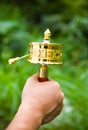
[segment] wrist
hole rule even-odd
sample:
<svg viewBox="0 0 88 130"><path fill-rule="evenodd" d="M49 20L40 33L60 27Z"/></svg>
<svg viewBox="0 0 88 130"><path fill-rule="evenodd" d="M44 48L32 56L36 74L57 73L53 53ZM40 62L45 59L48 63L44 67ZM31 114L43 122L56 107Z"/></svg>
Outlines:
<svg viewBox="0 0 88 130"><path fill-rule="evenodd" d="M38 110L36 109L38 108L32 107L34 106L27 104L29 105L21 104L18 110L17 114L20 116L21 116L21 121L22 121L21 125L23 126L20 126L24 128L27 129L25 128L29 129L30 128L30 124L32 129L33 128L35 130L39 128L42 122L43 117L41 112Z"/></svg>

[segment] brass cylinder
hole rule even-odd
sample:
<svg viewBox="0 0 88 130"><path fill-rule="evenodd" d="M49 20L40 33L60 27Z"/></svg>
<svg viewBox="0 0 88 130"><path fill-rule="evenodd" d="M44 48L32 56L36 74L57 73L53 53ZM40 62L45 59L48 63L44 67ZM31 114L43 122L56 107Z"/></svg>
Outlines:
<svg viewBox="0 0 88 130"><path fill-rule="evenodd" d="M43 64L45 65L42 65L41 69L40 67L39 77L39 81L42 82L47 81L48 80L47 76L47 72L48 68L47 70L47 65Z"/></svg>
<svg viewBox="0 0 88 130"><path fill-rule="evenodd" d="M46 65L42 65L42 67L40 69L39 77L42 78L47 78L47 66Z"/></svg>

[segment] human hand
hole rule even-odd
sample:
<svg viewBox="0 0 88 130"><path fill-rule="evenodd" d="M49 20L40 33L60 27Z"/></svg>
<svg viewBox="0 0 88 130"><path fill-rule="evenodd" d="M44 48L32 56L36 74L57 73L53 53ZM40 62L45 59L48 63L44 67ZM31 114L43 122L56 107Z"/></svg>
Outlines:
<svg viewBox="0 0 88 130"><path fill-rule="evenodd" d="M47 123L53 119L60 114L61 111L63 107L63 103L64 95L60 88L60 87L56 81L51 80L44 82L39 82L38 79L38 75L34 75L28 79L24 87L22 94L22 100L21 105L22 107L26 107L26 109L30 109L29 108L31 104L32 112L33 110L35 114L37 113L41 113L42 117L41 115L41 123L43 124ZM30 114L30 111L26 111L29 112Z"/></svg>
<svg viewBox="0 0 88 130"><path fill-rule="evenodd" d="M58 83L52 80L51 80L44 82L39 82L38 77L38 75L34 75L28 79L24 87L22 94L22 100L18 110L13 119L9 125L6 129L7 130L38 130L41 124L44 124L50 121L56 117L58 115L59 115L63 107L63 103L64 95L60 89Z"/></svg>

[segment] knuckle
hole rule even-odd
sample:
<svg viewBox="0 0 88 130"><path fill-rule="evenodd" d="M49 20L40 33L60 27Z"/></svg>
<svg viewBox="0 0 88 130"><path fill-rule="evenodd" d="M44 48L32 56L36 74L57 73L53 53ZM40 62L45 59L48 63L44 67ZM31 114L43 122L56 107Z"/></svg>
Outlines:
<svg viewBox="0 0 88 130"><path fill-rule="evenodd" d="M60 92L60 84L59 86L58 82L55 81L54 83L54 87L58 93L59 90Z"/></svg>
<svg viewBox="0 0 88 130"><path fill-rule="evenodd" d="M59 87L58 81L57 83L55 80L54 85L55 87Z"/></svg>
<svg viewBox="0 0 88 130"><path fill-rule="evenodd" d="M62 101L63 103L64 97L64 93L61 91L59 91L56 96L57 97L57 101L61 103Z"/></svg>
<svg viewBox="0 0 88 130"><path fill-rule="evenodd" d="M61 92L61 98L64 99L64 94L65 93Z"/></svg>

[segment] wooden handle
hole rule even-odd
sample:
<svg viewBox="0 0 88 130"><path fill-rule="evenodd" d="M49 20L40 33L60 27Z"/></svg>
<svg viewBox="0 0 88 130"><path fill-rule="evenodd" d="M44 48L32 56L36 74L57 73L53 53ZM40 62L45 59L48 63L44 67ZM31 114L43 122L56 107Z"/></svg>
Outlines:
<svg viewBox="0 0 88 130"><path fill-rule="evenodd" d="M38 78L40 82L43 82L48 81L48 78L39 78L41 77Z"/></svg>

